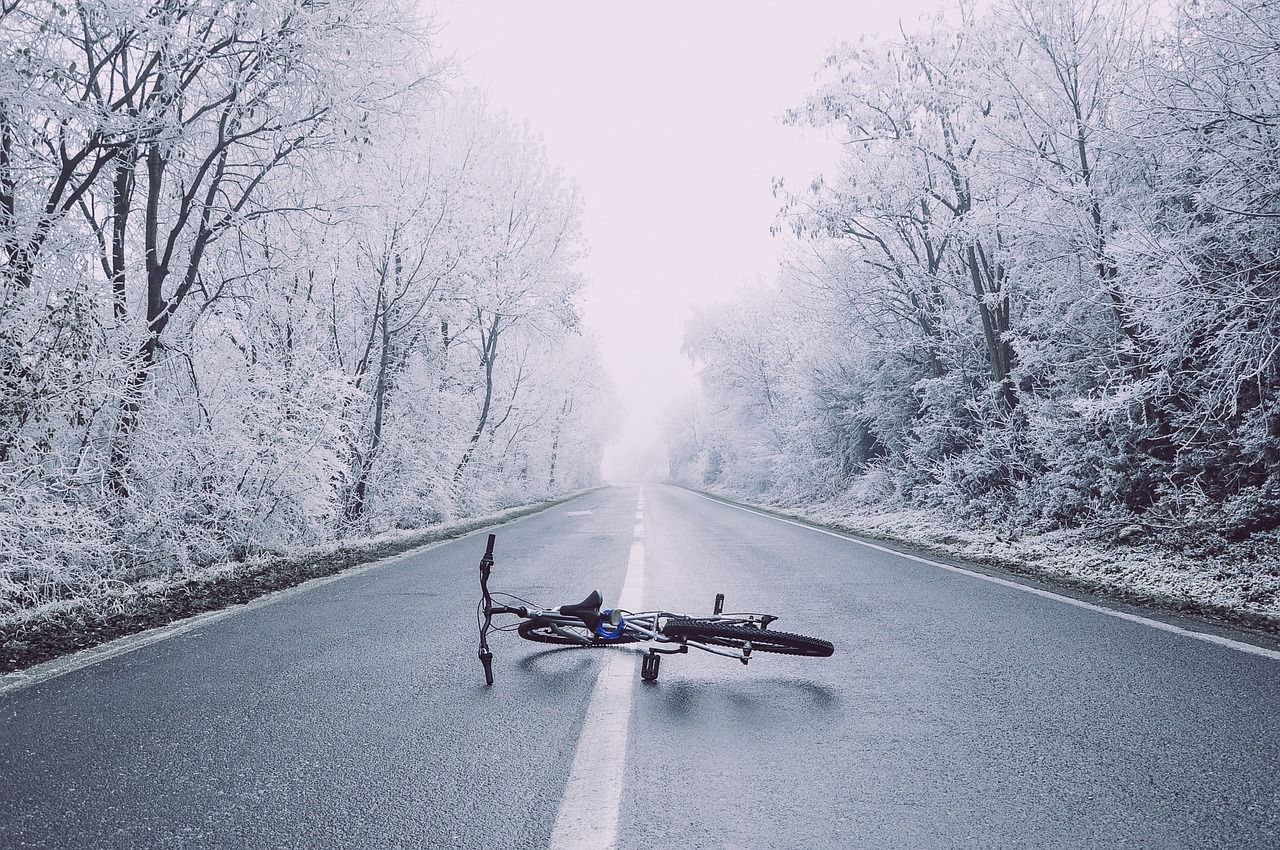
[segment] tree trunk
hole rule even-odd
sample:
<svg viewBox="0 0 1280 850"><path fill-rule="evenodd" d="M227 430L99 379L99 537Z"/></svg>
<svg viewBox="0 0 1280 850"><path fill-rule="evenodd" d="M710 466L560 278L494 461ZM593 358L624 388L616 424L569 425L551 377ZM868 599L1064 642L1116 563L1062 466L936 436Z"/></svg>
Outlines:
<svg viewBox="0 0 1280 850"><path fill-rule="evenodd" d="M373 419L368 447L363 455L357 457L355 474L356 478L344 514L346 521L352 523L358 521L366 508L367 487L370 475L381 445L392 369L399 370L393 365L392 344L392 332L388 312L390 308L380 288L375 322L380 326L380 338L381 348L373 395ZM395 288L399 288L403 270L402 257L397 253L394 260ZM385 287L385 272L380 278L379 287Z"/></svg>
<svg viewBox="0 0 1280 850"><path fill-rule="evenodd" d="M556 422L550 456L550 465L548 485L548 493L553 492L556 484L556 470L558 458L558 452L563 424L565 418L572 408L572 402L571 398L566 398Z"/></svg>
<svg viewBox="0 0 1280 850"><path fill-rule="evenodd" d="M17 242L16 197L16 177L13 170L13 133L7 105L0 100L0 260L6 268L13 263L13 255Z"/></svg>
<svg viewBox="0 0 1280 850"><path fill-rule="evenodd" d="M356 477L344 513L344 518L349 524L360 520L366 507L367 485L375 460L380 448L383 432L391 363L391 339L385 314L382 318L382 347L373 395L373 418L369 442L364 453L358 456L355 471Z"/></svg>
<svg viewBox="0 0 1280 850"><path fill-rule="evenodd" d="M979 258L979 249L975 244L966 247L965 264L968 268L978 306L992 377L1001 387L1000 394L1006 408L1011 410L1017 403L1017 397L1011 376L1014 357L1011 345L1008 341L1010 303L1007 293L1003 292L1003 274L998 264L993 270L986 260L985 253ZM995 305L989 303L988 295L998 295Z"/></svg>
<svg viewBox="0 0 1280 850"><path fill-rule="evenodd" d="M493 369L500 324L500 316L495 316L485 340L483 355L483 364L485 368L485 395L478 423L471 437L467 448L455 471L453 478L455 484L460 482L465 471L483 434L491 409L493 393Z"/></svg>
<svg viewBox="0 0 1280 850"><path fill-rule="evenodd" d="M135 178L136 148L132 149L117 162L113 190L113 206L110 269L110 280L113 296L113 311L117 320L125 320L127 311L126 290L125 250L129 215L131 211L131 198Z"/></svg>

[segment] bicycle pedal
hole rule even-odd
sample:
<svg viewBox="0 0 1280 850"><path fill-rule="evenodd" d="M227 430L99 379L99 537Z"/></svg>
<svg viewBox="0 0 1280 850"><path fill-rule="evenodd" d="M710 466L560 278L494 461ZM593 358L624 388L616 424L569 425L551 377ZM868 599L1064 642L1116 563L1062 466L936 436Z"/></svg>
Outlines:
<svg viewBox="0 0 1280 850"><path fill-rule="evenodd" d="M642 659L641 672L642 679L649 682L656 681L659 672L661 660L661 656L655 653L646 654Z"/></svg>

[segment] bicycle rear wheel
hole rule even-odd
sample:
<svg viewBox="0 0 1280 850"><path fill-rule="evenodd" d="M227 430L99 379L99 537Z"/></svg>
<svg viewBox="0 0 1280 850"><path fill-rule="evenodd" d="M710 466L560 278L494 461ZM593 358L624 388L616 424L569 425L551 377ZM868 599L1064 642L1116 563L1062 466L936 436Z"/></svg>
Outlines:
<svg viewBox="0 0 1280 850"><path fill-rule="evenodd" d="M608 639L600 637L581 623L571 624L556 623L543 619L530 619L522 622L517 629L519 636L529 641L558 645L583 647L608 646L626 643L640 642L645 639L625 633L616 638ZM571 636L581 636L581 641Z"/></svg>
<svg viewBox="0 0 1280 850"><path fill-rule="evenodd" d="M830 657L834 651L834 645L826 640L807 636L709 620L683 619L674 619L667 622L662 631L669 637L690 639L712 645L741 649L746 643L750 643L753 651L812 657Z"/></svg>

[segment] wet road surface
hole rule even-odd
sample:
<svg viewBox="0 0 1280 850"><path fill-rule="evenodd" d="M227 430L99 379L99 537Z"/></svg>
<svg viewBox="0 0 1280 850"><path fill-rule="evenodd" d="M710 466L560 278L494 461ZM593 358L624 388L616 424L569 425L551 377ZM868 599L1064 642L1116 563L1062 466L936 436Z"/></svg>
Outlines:
<svg viewBox="0 0 1280 850"><path fill-rule="evenodd" d="M712 501L678 488L650 485L639 487L607 488L499 528L493 586L548 606L579 600L596 586L611 603L627 578L645 606L702 613L722 591L730 609L780 614L776 629L826 637L838 646L830 660L758 655L749 665L698 653L665 659L658 683L638 682L639 655L612 650L552 650L502 634L494 639L496 686L486 689L474 654L479 534L438 545L19 690L0 694L0 847L571 847L576 839L561 826L583 794L593 795L594 845L624 848L1091 847L1280 847L1280 662L976 579ZM634 684L601 693L627 702L610 724L588 711L601 671L632 664ZM573 773L594 762L576 755L580 739L594 741L608 766L599 785Z"/></svg>

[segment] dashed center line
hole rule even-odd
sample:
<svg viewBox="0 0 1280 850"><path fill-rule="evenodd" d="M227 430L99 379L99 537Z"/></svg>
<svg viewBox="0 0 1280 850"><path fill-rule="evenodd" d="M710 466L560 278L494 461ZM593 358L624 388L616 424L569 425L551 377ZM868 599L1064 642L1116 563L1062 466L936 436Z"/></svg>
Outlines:
<svg viewBox="0 0 1280 850"><path fill-rule="evenodd" d="M550 841L550 850L606 850L617 846L619 819L633 687L636 674L634 653L609 650L595 683ZM639 611L643 601L645 571L643 525L638 516L635 534L617 607Z"/></svg>

